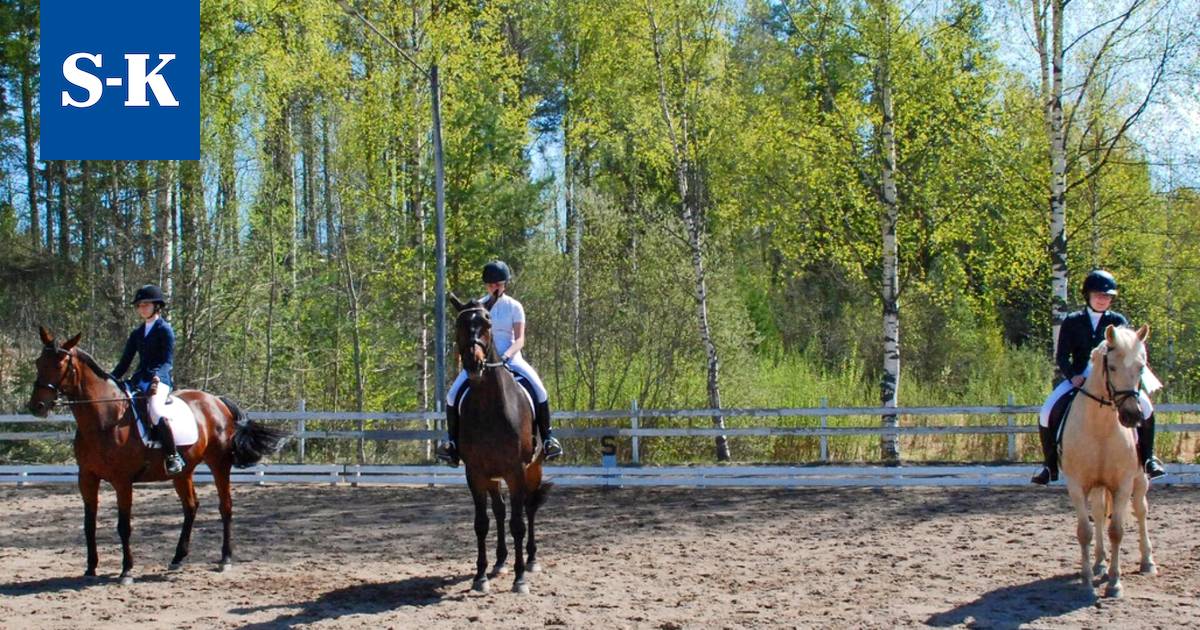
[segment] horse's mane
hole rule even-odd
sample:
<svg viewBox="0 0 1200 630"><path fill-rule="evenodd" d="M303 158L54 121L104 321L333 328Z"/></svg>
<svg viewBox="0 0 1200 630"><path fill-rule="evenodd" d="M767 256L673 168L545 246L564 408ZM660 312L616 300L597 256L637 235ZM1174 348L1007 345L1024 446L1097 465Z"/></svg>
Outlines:
<svg viewBox="0 0 1200 630"><path fill-rule="evenodd" d="M93 357L80 348L75 348L75 353L77 357L99 377L103 380L111 381L115 384L117 381L110 373L99 365Z"/></svg>

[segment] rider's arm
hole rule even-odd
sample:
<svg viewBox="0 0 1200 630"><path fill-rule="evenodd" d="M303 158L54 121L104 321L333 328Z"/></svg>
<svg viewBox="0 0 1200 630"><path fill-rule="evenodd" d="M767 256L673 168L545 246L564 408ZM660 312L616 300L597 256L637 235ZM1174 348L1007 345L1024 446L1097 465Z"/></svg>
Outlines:
<svg viewBox="0 0 1200 630"><path fill-rule="evenodd" d="M1056 363L1060 371L1064 378L1070 380L1074 375L1072 368L1072 361L1068 330L1070 330L1066 319L1060 328L1056 356Z"/></svg>
<svg viewBox="0 0 1200 630"><path fill-rule="evenodd" d="M111 374L114 379L118 379L122 378L129 367L137 351L135 339L136 329L135 333L131 334L127 340L122 356L117 366L113 369Z"/></svg>
<svg viewBox="0 0 1200 630"><path fill-rule="evenodd" d="M504 359L508 359L514 356L522 350L525 342L525 322L513 322L513 343L505 353Z"/></svg>

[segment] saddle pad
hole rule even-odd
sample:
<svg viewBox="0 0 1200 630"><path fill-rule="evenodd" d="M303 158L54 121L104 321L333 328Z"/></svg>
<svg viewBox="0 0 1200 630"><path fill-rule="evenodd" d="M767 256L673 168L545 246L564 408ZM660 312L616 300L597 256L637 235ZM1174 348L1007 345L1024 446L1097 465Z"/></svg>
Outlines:
<svg viewBox="0 0 1200 630"><path fill-rule="evenodd" d="M526 380L518 375L514 375L517 383L521 385L520 389L524 395L524 397L528 404L531 411L535 410L534 400L529 389L530 387ZM456 400L456 407L460 409L470 393L470 387L469 382L464 384L460 390Z"/></svg>
<svg viewBox="0 0 1200 630"><path fill-rule="evenodd" d="M199 428L195 415L190 406L184 400L168 395L168 401L165 407L166 413L164 417L169 425L177 447L190 446L198 441ZM140 436L144 444L150 445L153 441L147 434L144 422L136 422Z"/></svg>

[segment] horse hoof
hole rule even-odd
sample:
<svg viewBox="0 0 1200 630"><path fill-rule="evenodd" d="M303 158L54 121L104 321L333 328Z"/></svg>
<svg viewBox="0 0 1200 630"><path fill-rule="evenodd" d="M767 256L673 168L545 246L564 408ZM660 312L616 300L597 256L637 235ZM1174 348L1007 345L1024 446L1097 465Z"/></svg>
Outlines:
<svg viewBox="0 0 1200 630"><path fill-rule="evenodd" d="M124 586L132 585L134 582L133 576L120 576L120 584Z"/></svg>
<svg viewBox="0 0 1200 630"><path fill-rule="evenodd" d="M174 562L168 565L168 571L174 572L182 570L182 562Z"/></svg>
<svg viewBox="0 0 1200 630"><path fill-rule="evenodd" d="M1110 584L1105 590L1104 594L1106 598L1111 598L1116 599L1121 597L1123 588L1118 584Z"/></svg>
<svg viewBox="0 0 1200 630"><path fill-rule="evenodd" d="M497 564L493 569L491 575L493 577L507 574L511 571L507 564Z"/></svg>
<svg viewBox="0 0 1200 630"><path fill-rule="evenodd" d="M474 592L483 593L488 593L490 589L488 579L478 579L473 582L472 589Z"/></svg>
<svg viewBox="0 0 1200 630"><path fill-rule="evenodd" d="M1154 576L1158 574L1156 565L1152 562L1148 562L1140 564L1140 574L1147 575Z"/></svg>
<svg viewBox="0 0 1200 630"><path fill-rule="evenodd" d="M515 593L527 595L531 592L527 583L523 581L519 581L514 583L512 590Z"/></svg>
<svg viewBox="0 0 1200 630"><path fill-rule="evenodd" d="M232 562L222 562L219 566L219 572L226 573L232 570L233 566Z"/></svg>
<svg viewBox="0 0 1200 630"><path fill-rule="evenodd" d="M537 562L532 562L527 564L526 570L530 572L537 573L542 571L542 566Z"/></svg>
<svg viewBox="0 0 1200 630"><path fill-rule="evenodd" d="M85 571L83 577L86 579L95 579L97 576L95 569L89 569Z"/></svg>
<svg viewBox="0 0 1200 630"><path fill-rule="evenodd" d="M1093 575L1097 576L1102 581L1106 579L1107 569L1106 565L1102 563L1097 563L1099 564L1094 565L1092 571Z"/></svg>

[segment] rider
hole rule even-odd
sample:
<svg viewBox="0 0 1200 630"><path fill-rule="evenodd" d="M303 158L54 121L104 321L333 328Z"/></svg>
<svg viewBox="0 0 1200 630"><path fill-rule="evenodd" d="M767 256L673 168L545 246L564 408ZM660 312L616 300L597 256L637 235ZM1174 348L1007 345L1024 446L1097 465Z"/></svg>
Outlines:
<svg viewBox="0 0 1200 630"><path fill-rule="evenodd" d="M482 276L488 294L486 303L490 311L492 330L492 338L495 350L510 370L521 376L531 385L534 392L535 424L541 435L547 460L559 457L563 452L560 442L551 435L548 393L536 371L524 358L521 352L526 340L525 312L520 302L505 293L507 285L512 276L510 268L504 261L494 260L484 266ZM448 438L437 446L436 457L454 466L458 465L457 436L458 426L457 395L467 379L466 371L462 369L447 393L446 403Z"/></svg>
<svg viewBox="0 0 1200 630"><path fill-rule="evenodd" d="M1043 485L1058 479L1056 433L1063 416L1061 410L1055 410L1055 406L1066 394L1082 387L1092 368L1089 362L1092 350L1103 341L1107 325L1128 326L1125 316L1109 308L1118 292L1116 279L1107 271L1096 269L1089 273L1082 284L1087 307L1067 316L1062 322L1057 345L1056 363L1064 378L1052 392L1042 407L1039 419L1039 432L1045 464L1041 471L1031 479L1032 483ZM1161 463L1152 453L1155 432L1153 406L1146 392L1139 387L1139 402L1146 421L1137 429L1138 456L1150 478L1156 478L1167 474ZM1051 411L1056 411L1052 422Z"/></svg>
<svg viewBox="0 0 1200 630"><path fill-rule="evenodd" d="M148 284L138 289L132 303L145 323L133 330L129 336L119 363L112 371L113 378L120 380L129 368L135 354L139 355L139 363L129 382L137 394L147 398L147 411L152 422L158 426L159 438L162 444L168 474L173 475L183 471L184 461L177 451L169 424L163 421L168 395L174 383L171 376L175 341L173 329L160 314L167 303L161 290L156 285Z"/></svg>

